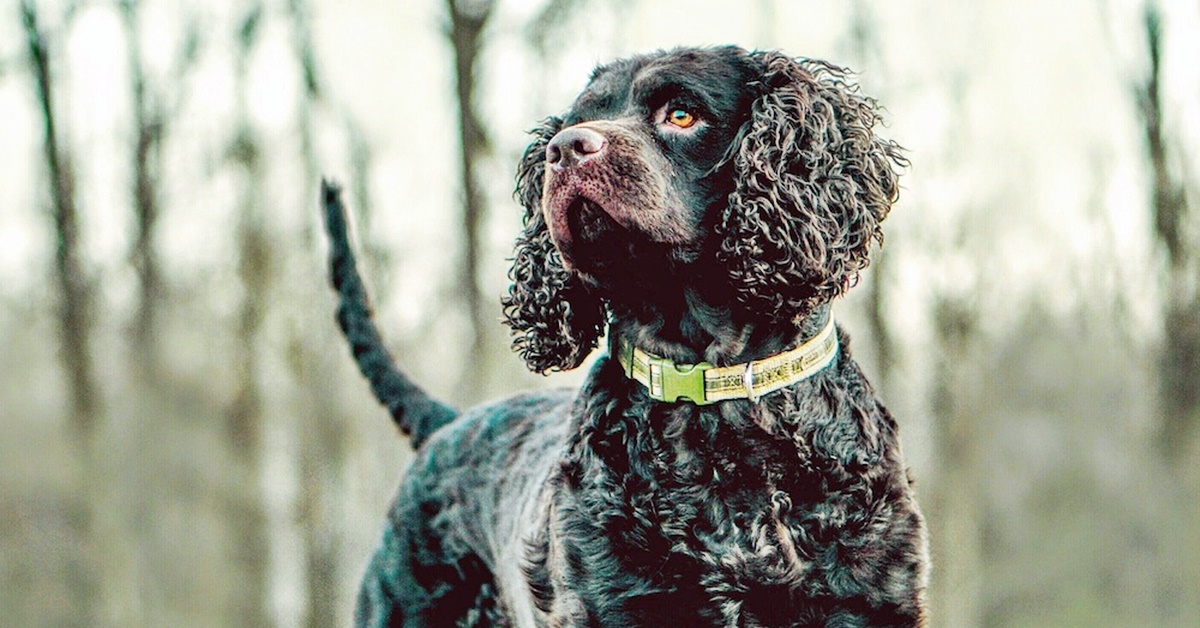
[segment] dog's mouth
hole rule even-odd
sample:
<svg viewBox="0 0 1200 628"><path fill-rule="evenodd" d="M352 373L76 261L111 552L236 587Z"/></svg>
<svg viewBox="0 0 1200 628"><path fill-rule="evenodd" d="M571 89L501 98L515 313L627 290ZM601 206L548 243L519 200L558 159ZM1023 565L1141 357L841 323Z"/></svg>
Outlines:
<svg viewBox="0 0 1200 628"><path fill-rule="evenodd" d="M604 209L601 205L580 195L568 205L567 212L568 227L574 241L579 245L585 246L602 241L616 232L625 230Z"/></svg>
<svg viewBox="0 0 1200 628"><path fill-rule="evenodd" d="M616 253L620 243L630 242L630 235L627 229L618 223L600 203L580 193L554 199L545 207L545 216L550 229L550 234L566 265L570 268L591 273L606 265L610 253Z"/></svg>

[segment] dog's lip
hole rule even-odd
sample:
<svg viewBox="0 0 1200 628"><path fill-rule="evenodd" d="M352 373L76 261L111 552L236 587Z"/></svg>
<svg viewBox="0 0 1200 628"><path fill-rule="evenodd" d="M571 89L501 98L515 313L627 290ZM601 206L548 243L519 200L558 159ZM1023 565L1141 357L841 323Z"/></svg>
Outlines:
<svg viewBox="0 0 1200 628"><path fill-rule="evenodd" d="M551 195L544 204L543 211L544 218L548 226L551 238L567 266L570 268L574 265L572 257L574 241L570 225L570 214L572 206L585 201L585 197L580 193L568 194L555 193Z"/></svg>
<svg viewBox="0 0 1200 628"><path fill-rule="evenodd" d="M606 203L597 197L596 182L590 178L577 172L568 170L550 175L547 181L547 194L543 204L543 214L550 230L551 237L564 258L570 258L575 245L576 234L572 227L572 215L581 210L584 204L592 205L611 215Z"/></svg>
<svg viewBox="0 0 1200 628"><path fill-rule="evenodd" d="M569 244L573 238L569 223L572 213L580 208L582 202L599 209L621 227L627 229L636 229L633 219L633 212L611 196L610 191L602 184L591 177L572 171L568 171L552 176L547 182L547 192L543 205L543 212L547 223L551 226L552 234Z"/></svg>
<svg viewBox="0 0 1200 628"><path fill-rule="evenodd" d="M603 223L598 226L601 232L611 229L622 231L628 229L614 218L608 206L577 186L566 186L565 189L555 190L547 199L543 207L543 214L550 232L551 239L568 270L583 272L581 266L591 266L595 260L587 259L591 254L582 254L581 248L597 243L597 223Z"/></svg>

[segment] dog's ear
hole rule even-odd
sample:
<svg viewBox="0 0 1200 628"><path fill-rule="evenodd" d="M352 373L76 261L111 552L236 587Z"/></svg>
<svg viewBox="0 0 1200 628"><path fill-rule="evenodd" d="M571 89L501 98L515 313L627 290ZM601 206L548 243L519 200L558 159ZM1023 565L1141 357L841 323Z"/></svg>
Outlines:
<svg viewBox="0 0 1200 628"><path fill-rule="evenodd" d="M754 102L750 119L739 131L728 158L735 173L734 189L719 224L722 240L717 258L729 270L739 302L749 309L777 318L800 315L842 294L855 283L866 263L871 241L883 241L880 225L898 195L898 169L908 164L899 145L876 136L873 129L880 119L876 101L860 94L845 70L817 60L796 60L774 52L754 52L751 58L761 65L760 94Z"/></svg>
<svg viewBox="0 0 1200 628"><path fill-rule="evenodd" d="M601 299L584 285L574 272L565 268L559 253L553 244L541 208L546 145L562 126L561 119L549 118L533 131L535 138L526 150L518 167L516 197L524 207L523 230L517 241L509 277L512 282L508 295L502 300L506 322L514 332L513 348L525 361L531 370L542 373L552 370L567 370L577 367L596 346L605 323L605 310Z"/></svg>

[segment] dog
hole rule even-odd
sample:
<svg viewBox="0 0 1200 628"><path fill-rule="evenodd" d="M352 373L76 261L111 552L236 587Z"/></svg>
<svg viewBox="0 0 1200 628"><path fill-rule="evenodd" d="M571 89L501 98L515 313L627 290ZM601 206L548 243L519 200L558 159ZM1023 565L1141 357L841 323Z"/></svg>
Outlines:
<svg viewBox="0 0 1200 628"><path fill-rule="evenodd" d="M899 145L878 136L879 106L859 91L848 72L828 62L731 47L662 50L601 65L566 113L541 122L519 164L516 196L525 211L502 308L517 352L536 372L576 369L598 345L606 345L580 389L530 392L460 413L428 396L396 367L376 328L346 235L344 210L336 186L323 186L339 321L364 375L417 450L388 515L381 544L364 576L355 617L359 626L923 626L928 562L925 528L899 446L896 423L851 357L847 335L832 322L830 303L855 284L898 192L898 174L908 164Z"/></svg>

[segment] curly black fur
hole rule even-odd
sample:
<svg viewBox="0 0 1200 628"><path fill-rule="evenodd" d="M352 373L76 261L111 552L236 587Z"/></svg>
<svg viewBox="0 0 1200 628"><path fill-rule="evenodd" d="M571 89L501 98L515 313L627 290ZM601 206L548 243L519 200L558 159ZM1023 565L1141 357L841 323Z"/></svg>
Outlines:
<svg viewBox="0 0 1200 628"><path fill-rule="evenodd" d="M506 322L519 333L514 342L514 349L535 372L544 373L551 370L569 370L577 367L596 346L605 322L600 299L563 265L560 255L552 243L540 208L542 196L546 146L561 127L561 119L549 118L534 132L535 138L525 152L519 165L516 196L526 210L523 220L523 230L516 243L516 251L509 274L512 283L508 295L502 301Z"/></svg>
<svg viewBox="0 0 1200 628"><path fill-rule="evenodd" d="M580 391L533 392L470 411L429 435L399 489L382 542L364 580L356 618L362 626L923 626L927 559L924 527L900 452L896 424L851 358L848 338L839 329L840 351L830 367L757 401L733 400L702 406L654 401L606 355L597 360ZM826 63L730 47L675 50L623 59L599 68L570 110L541 124L519 166L517 197L526 210L503 309L518 351L534 371L576 368L605 333L681 363L737 364L782 352L816 334L830 317L830 302L853 284L896 196L900 148L874 134L879 117L875 102L858 94L845 71Z"/></svg>
<svg viewBox="0 0 1200 628"><path fill-rule="evenodd" d="M791 315L838 297L857 280L858 274L866 265L871 240L883 241L880 225L898 194L897 175L893 167L906 164L898 145L872 134L879 117L875 101L859 94L856 86L849 85L845 70L819 60L796 61L779 54L767 53L760 56L766 71L761 81L767 91L754 105L750 122L741 130L734 159L737 185L721 218L721 230L726 234L718 258L728 267L740 299L751 307L762 307L774 315Z"/></svg>

